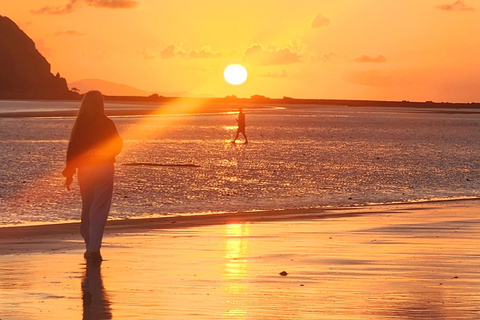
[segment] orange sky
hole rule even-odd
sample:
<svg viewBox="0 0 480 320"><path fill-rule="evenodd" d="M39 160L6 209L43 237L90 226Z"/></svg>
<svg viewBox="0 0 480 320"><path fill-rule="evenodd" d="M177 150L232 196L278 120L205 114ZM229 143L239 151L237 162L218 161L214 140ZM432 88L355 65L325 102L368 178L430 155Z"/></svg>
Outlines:
<svg viewBox="0 0 480 320"><path fill-rule="evenodd" d="M186 91L197 94L207 94L221 97L232 94L242 97L258 94L273 97L393 100L469 102L480 102L480 0L258 0L238 0L18 0L0 2L0 14L11 18L35 41L39 50L51 64L53 73L58 72L70 82L85 79L101 79L159 93ZM246 83L240 86L228 85L223 78L223 68L232 63L242 63L250 73Z"/></svg>

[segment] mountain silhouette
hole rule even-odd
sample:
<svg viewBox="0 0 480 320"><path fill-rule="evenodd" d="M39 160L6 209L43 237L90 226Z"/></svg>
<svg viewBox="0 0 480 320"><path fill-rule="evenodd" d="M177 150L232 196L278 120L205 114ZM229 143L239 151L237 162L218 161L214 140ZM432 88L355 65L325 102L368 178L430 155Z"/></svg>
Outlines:
<svg viewBox="0 0 480 320"><path fill-rule="evenodd" d="M41 55L35 47L35 44L13 21L6 17L0 15L0 99L70 99L77 98L78 94L71 92L68 88L66 80L58 74L54 75L51 72L51 67L47 60Z"/></svg>
<svg viewBox="0 0 480 320"><path fill-rule="evenodd" d="M206 98L213 97L212 95L202 94L197 94L186 91L170 92L153 92L140 89L123 84L116 83L99 79L84 79L68 83L69 89L77 89L81 95L91 90L97 90L101 91L104 95L111 96L129 96L146 97L156 93L160 96L169 97L191 97Z"/></svg>
<svg viewBox="0 0 480 320"><path fill-rule="evenodd" d="M75 88L79 90L79 93L85 93L91 90L97 90L101 91L104 95L119 96L149 96L155 92L151 92L139 89L126 85L107 81L98 79L84 79L68 83L68 85L71 89Z"/></svg>

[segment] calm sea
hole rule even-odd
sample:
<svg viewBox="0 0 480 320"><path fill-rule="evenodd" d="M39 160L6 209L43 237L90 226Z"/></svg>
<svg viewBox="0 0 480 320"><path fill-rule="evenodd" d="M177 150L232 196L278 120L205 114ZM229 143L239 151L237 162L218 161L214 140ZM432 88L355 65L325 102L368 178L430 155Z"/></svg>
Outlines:
<svg viewBox="0 0 480 320"><path fill-rule="evenodd" d="M117 159L114 197L111 218L124 219L150 216L299 208L309 208L450 199L480 198L480 115L457 110L367 107L295 106L284 105L262 108L245 107L249 145L229 143L235 134L236 114L232 113L112 117L125 141L125 149ZM64 190L62 172L69 135L74 119L70 117L1 117L2 112L19 112L73 110L78 108L79 102L18 102L0 101L0 224L70 221L79 219L81 204L78 185L70 192ZM126 109L145 108L142 104L107 104L107 109L120 108ZM196 111L195 106L178 106L182 110ZM130 163L147 163L155 165L131 166Z"/></svg>

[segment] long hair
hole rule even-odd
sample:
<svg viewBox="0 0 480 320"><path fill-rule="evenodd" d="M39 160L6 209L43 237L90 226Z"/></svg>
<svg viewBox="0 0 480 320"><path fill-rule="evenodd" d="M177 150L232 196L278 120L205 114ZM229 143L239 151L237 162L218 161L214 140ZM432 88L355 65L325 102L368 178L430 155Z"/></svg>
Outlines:
<svg viewBox="0 0 480 320"><path fill-rule="evenodd" d="M103 96L99 91L91 91L86 93L82 101L78 114L71 132L70 140L67 151L67 166L63 173L66 176L73 176L77 167L94 163L115 162L115 156L119 154L123 146L123 142L117 132L115 124L105 115Z"/></svg>
<svg viewBox="0 0 480 320"><path fill-rule="evenodd" d="M90 91L85 94L78 112L78 114L71 133L71 138L77 135L81 136L94 134L95 132L102 131L102 128L105 124L107 117L105 114L104 103L103 95L98 91Z"/></svg>

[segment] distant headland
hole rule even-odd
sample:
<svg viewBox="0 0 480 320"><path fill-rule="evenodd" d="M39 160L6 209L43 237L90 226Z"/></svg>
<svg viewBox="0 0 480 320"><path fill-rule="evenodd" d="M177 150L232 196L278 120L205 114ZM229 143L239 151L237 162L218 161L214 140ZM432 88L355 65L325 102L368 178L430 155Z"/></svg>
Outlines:
<svg viewBox="0 0 480 320"><path fill-rule="evenodd" d="M254 95L249 98L239 98L233 95L221 98L194 98L182 97L181 99L186 102L190 101L198 103L207 104L214 103L218 104L225 103L244 105L248 104L255 105L317 105L341 106L358 107L411 107L434 108L480 108L480 103L462 103L440 102L427 101L423 102L407 101L408 100L396 101L364 100L334 99L302 99L289 97L277 98L271 98L259 95ZM164 103L178 99L177 97L170 97L160 96L155 93L147 97L141 96L105 96L105 101L115 101L119 102L123 101L138 102L160 102Z"/></svg>

